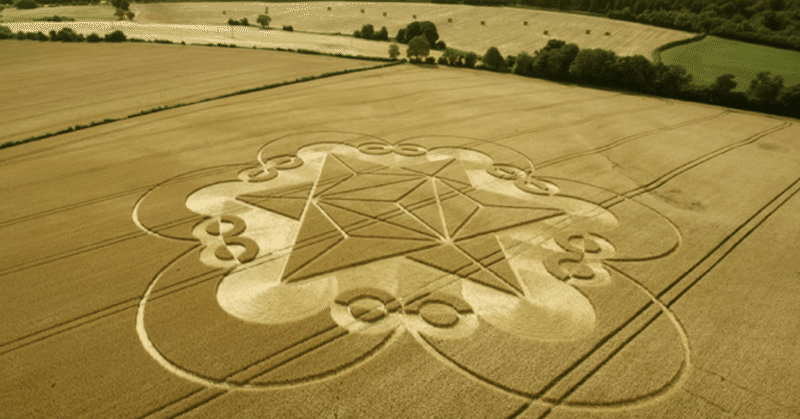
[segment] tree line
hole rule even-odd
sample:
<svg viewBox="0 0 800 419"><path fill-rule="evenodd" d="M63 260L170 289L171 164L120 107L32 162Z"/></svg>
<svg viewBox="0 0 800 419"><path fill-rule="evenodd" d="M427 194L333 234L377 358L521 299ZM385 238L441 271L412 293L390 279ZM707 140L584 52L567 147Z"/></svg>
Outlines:
<svg viewBox="0 0 800 419"><path fill-rule="evenodd" d="M800 0L431 0L435 3L444 3L498 6L502 5L523 6L562 11L587 13L606 16L613 19L630 21L668 28L713 35L725 38L800 51Z"/></svg>
<svg viewBox="0 0 800 419"><path fill-rule="evenodd" d="M58 31L52 30L47 35L42 32L27 32L19 31L15 34L8 26L0 26L0 40L6 39L27 40L62 42L87 42L91 43L104 42L124 42L128 40L127 36L121 31L117 30L102 37L96 33L92 33L86 37L70 28L65 27Z"/></svg>
<svg viewBox="0 0 800 419"><path fill-rule="evenodd" d="M718 105L800 118L800 84L785 87L783 77L766 72L759 73L744 92L734 90L738 85L734 75L728 74L720 76L710 86L693 85L693 79L683 66L652 62L640 55L619 56L613 51L601 49L581 49L574 43L569 44L561 40L550 40L545 47L531 54L524 52L517 55L504 57L496 47L490 47L481 58L476 54L448 48L438 60L438 64L466 67L476 67L499 72L511 72L518 75L593 86L613 88L664 97Z"/></svg>

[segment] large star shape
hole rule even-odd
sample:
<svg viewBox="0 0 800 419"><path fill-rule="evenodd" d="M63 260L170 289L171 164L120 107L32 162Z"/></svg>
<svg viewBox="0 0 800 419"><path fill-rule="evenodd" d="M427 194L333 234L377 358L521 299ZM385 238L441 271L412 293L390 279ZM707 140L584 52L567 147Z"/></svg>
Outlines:
<svg viewBox="0 0 800 419"><path fill-rule="evenodd" d="M239 195L237 199L302 222L292 251L284 267L281 280L287 282L301 281L322 274L382 259L401 256L454 275L512 294L522 294L523 290L494 233L514 227L530 224L563 214L561 209L540 207L526 201L476 188L472 184L460 161L454 158L416 163L401 167L388 167L349 156L331 153L327 155L316 181L268 192Z"/></svg>

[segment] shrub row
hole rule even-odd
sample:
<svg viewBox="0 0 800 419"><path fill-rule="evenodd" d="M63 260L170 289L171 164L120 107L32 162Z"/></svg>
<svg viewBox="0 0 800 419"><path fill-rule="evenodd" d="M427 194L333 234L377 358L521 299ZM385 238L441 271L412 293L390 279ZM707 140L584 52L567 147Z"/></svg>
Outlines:
<svg viewBox="0 0 800 419"><path fill-rule="evenodd" d="M376 32L372 24L367 24L362 26L361 30L355 31L353 35L356 38L360 38L373 40L384 41L389 41L388 31L385 26Z"/></svg>
<svg viewBox="0 0 800 419"><path fill-rule="evenodd" d="M39 41L66 42L87 42L94 43L103 41L108 42L123 42L127 40L126 36L123 32L118 30L106 35L102 38L97 34L93 33L85 37L81 34L77 33L72 29L67 27L63 28L57 32L54 30L49 31L49 36L41 32L26 32L20 31L15 34L8 26L0 26L0 39L35 40Z"/></svg>
<svg viewBox="0 0 800 419"><path fill-rule="evenodd" d="M75 21L75 19L70 17L54 15L55 16L50 17L46 17L35 19L33 19L33 21L37 21L58 22L68 22Z"/></svg>
<svg viewBox="0 0 800 419"><path fill-rule="evenodd" d="M746 92L734 92L737 84L732 74L722 75L708 87L692 84L692 77L683 66L651 62L641 55L618 57L614 51L599 49L580 49L577 45L558 40L550 40L545 47L531 55L524 52L516 56L503 57L495 47L491 47L483 57L478 67L501 72L512 72L519 75L592 86L615 88L657 96L719 105L741 109L795 117L800 117L800 84L785 87L782 76L774 76L768 72L759 73ZM448 49L439 60L439 64L471 66L464 60L459 60L464 54Z"/></svg>

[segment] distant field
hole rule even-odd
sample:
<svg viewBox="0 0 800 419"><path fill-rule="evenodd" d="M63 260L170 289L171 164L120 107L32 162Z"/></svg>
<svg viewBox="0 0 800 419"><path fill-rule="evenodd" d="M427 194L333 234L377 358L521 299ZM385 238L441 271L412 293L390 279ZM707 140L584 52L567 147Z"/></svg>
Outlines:
<svg viewBox="0 0 800 419"><path fill-rule="evenodd" d="M134 21L115 21L110 6L71 6L41 8L29 11L5 10L3 19L15 31L47 31L67 26L85 34L96 32L102 34L118 29L133 37L204 43L235 43L241 46L299 48L352 55L387 56L388 43L351 38L352 33L366 24L373 24L377 30L386 25L391 37L414 20L429 20L437 25L440 37L448 46L483 54L490 46L497 46L504 55L532 52L541 48L551 39L560 39L578 44L582 48L601 48L614 50L621 55L642 55L649 58L653 49L665 43L691 37L689 33L633 23L581 15L502 7L486 7L408 3L309 2L294 3L135 3L130 8L136 15ZM267 6L272 20L270 26L277 30L261 30L255 27L228 26L226 20L247 17L252 25ZM59 23L29 22L35 18L55 15L75 18L76 22ZM283 25L292 25L295 32L281 31ZM343 34L348 36L327 36L330 34Z"/></svg>
<svg viewBox="0 0 800 419"><path fill-rule="evenodd" d="M78 21L106 21L115 19L114 14L115 9L110 5L87 5L85 6L69 6L41 7L34 9L24 10L8 7L0 13L2 22L23 22L46 17L52 17L55 15L72 18Z"/></svg>
<svg viewBox="0 0 800 419"><path fill-rule="evenodd" d="M0 40L0 80L0 95L4 99L0 105L0 142L13 141L107 118L117 118L154 107L192 101L273 83L350 68L369 67L381 63L267 51L194 46L139 44L70 44Z"/></svg>
<svg viewBox="0 0 800 419"><path fill-rule="evenodd" d="M718 76L725 74L733 74L738 84L736 90L743 91L747 89L757 73L766 71L783 76L787 86L800 83L800 52L779 49L709 36L701 41L678 46L661 52L662 61L667 64L678 64L684 66L694 77L696 83L706 85L713 83Z"/></svg>
<svg viewBox="0 0 800 419"><path fill-rule="evenodd" d="M497 46L503 54L516 54L523 51L532 52L544 46L549 39L560 39L576 43L582 48L600 48L611 49L622 55L640 54L649 58L653 49L668 42L689 37L688 33L632 23L579 15L502 7L484 7L413 3L306 2L292 3L154 3L136 4L133 9L138 15L137 21L144 23L197 24L212 25L224 24L230 18L239 19L246 16L252 23L268 6L273 26L292 25L295 30L325 33L338 33L351 34L365 24L373 24L376 30L385 25L391 37L395 36L398 30L414 20L429 20L436 24L441 38L451 47L483 53L491 46ZM550 35L543 35L546 29Z"/></svg>

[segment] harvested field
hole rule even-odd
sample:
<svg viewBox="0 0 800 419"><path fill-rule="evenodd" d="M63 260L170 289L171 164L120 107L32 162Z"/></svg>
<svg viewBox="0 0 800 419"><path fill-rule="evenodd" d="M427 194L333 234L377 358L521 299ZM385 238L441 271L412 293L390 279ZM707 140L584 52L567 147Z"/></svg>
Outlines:
<svg viewBox="0 0 800 419"><path fill-rule="evenodd" d="M146 39L162 39L191 43L234 43L241 46L275 47L318 50L322 52L387 57L388 43L355 39L349 36L366 24L373 24L377 30L386 25L390 38L414 20L430 20L437 26L440 37L451 47L483 54L490 46L497 46L504 55L532 52L542 48L551 38L577 43L580 48L601 48L613 50L621 55L642 55L650 59L652 50L665 43L691 37L690 33L627 22L582 15L503 7L486 7L407 3L307 2L297 3L138 3L131 6L137 17L132 21L115 21L111 15L103 23L92 17L85 22L32 23L21 17L8 20L13 31L47 31L67 26L84 35L93 32L103 34L120 28L130 37ZM269 8L271 30L263 30L256 27L228 26L228 19L247 18L254 26L258 15L264 12L265 7ZM283 25L293 25L294 33L280 30Z"/></svg>
<svg viewBox="0 0 800 419"><path fill-rule="evenodd" d="M505 74L403 65L311 81L150 114L0 150L1 281L0 322L0 406L6 417L332 417L557 418L796 417L800 414L797 336L800 332L798 265L800 166L797 121L709 106L569 86Z"/></svg>
<svg viewBox="0 0 800 419"><path fill-rule="evenodd" d="M689 33L633 23L580 15L503 7L484 7L418 3L303 2L299 3L153 3L137 4L134 9L138 14L137 22L149 23L222 25L230 18L239 19L246 17L252 22L268 7L272 26L292 25L296 31L351 34L366 24L373 24L377 30L386 25L391 38L413 20L434 22L441 37L449 46L482 54L491 46L497 46L504 55L515 54L523 51L532 52L543 47L549 39L559 39L576 43L582 48L602 48L614 50L621 55L641 54L649 59L652 50L665 43L690 37ZM542 34L546 30L550 33L546 36Z"/></svg>
<svg viewBox="0 0 800 419"><path fill-rule="evenodd" d="M85 5L83 6L69 6L41 7L34 9L19 9L8 7L2 11L2 22L25 22L43 18L50 18L55 15L74 19L81 22L90 21L107 21L117 19L114 15L115 10L113 6L109 5Z"/></svg>
<svg viewBox="0 0 800 419"><path fill-rule="evenodd" d="M52 30L59 30L64 27L72 28L76 32L85 35L96 33L103 35L118 30L123 31L128 37L146 40L167 40L177 43L184 42L188 44L223 44L249 48L253 47L264 48L304 49L329 54L339 54L355 56L388 57L388 43L356 39L348 37L309 33L289 32L278 30L263 30L255 27L199 25L147 24L125 21L107 21L103 22L24 22L10 23L6 25L14 31L34 32L41 31L46 33Z"/></svg>
<svg viewBox="0 0 800 419"><path fill-rule="evenodd" d="M3 85L0 90L5 99L0 106L0 143L20 140L77 125L85 125L108 118L119 118L156 107L190 102L235 92L239 90L347 69L371 67L382 63L276 52L192 46L139 44L63 44L9 41L0 41L4 53L0 58Z"/></svg>

